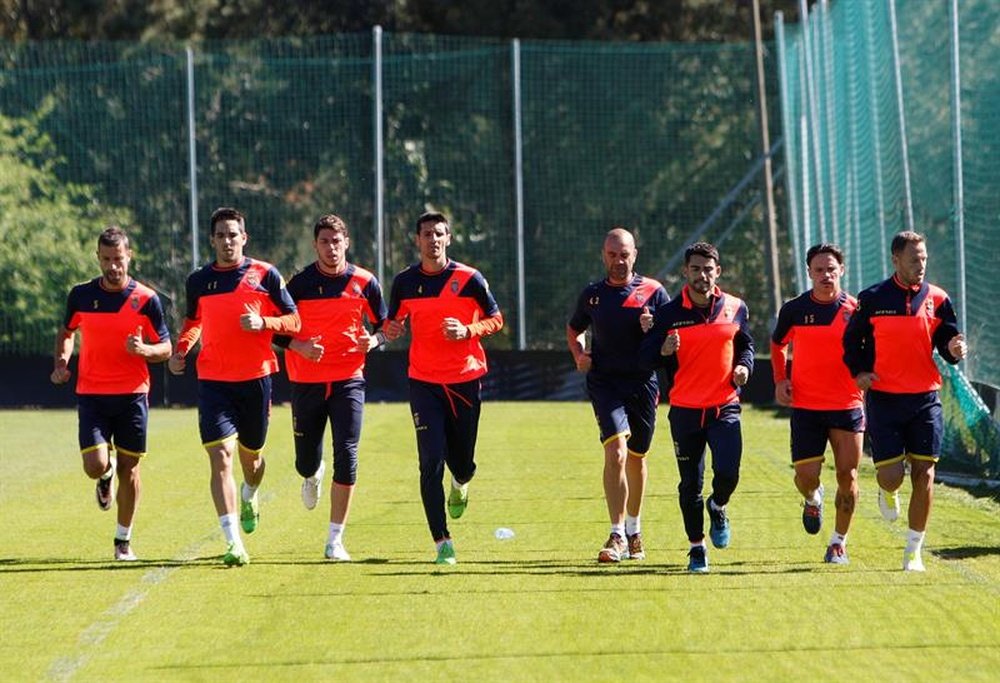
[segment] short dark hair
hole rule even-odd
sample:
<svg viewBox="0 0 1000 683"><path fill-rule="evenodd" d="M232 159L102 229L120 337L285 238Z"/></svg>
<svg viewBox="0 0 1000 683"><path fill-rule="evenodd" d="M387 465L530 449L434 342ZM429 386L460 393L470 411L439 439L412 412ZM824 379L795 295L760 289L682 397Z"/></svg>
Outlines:
<svg viewBox="0 0 1000 683"><path fill-rule="evenodd" d="M809 248L806 255L806 265L809 267L813 258L818 255L823 254L829 254L833 256L841 266L844 264L844 255L842 250L837 245L830 243L820 243Z"/></svg>
<svg viewBox="0 0 1000 683"><path fill-rule="evenodd" d="M925 242L925 237L922 235L913 231L903 231L896 234L893 238L891 244L891 254L896 255L902 253L909 243L918 244Z"/></svg>
<svg viewBox="0 0 1000 683"><path fill-rule="evenodd" d="M696 242L686 248L684 254L684 265L688 264L692 256L697 255L701 256L707 259L714 259L718 265L720 262L719 250L713 245L706 242Z"/></svg>
<svg viewBox="0 0 1000 683"><path fill-rule="evenodd" d="M314 226L314 240L317 239L321 230L328 229L341 234L346 238L350 235L346 223L338 216L334 214L327 214L320 217Z"/></svg>
<svg viewBox="0 0 1000 683"><path fill-rule="evenodd" d="M214 236L214 228L217 223L223 221L234 220L239 223L242 232L246 232L244 215L237 209L229 207L219 207L211 214L210 223L210 236Z"/></svg>
<svg viewBox="0 0 1000 683"><path fill-rule="evenodd" d="M450 232L450 225L448 220L443 213L435 211L426 211L419 216L416 220L415 227L415 232L419 234L422 224L429 222L437 223L441 222L445 223Z"/></svg>
<svg viewBox="0 0 1000 683"><path fill-rule="evenodd" d="M98 249L102 246L115 247L122 244L126 250L130 250L130 242L128 236L124 230L118 226L112 225L101 232L98 238Z"/></svg>

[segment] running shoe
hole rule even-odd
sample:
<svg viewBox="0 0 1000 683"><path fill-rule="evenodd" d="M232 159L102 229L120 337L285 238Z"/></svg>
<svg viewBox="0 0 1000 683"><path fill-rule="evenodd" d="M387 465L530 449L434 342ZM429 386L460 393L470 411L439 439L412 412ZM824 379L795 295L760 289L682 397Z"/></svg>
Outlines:
<svg viewBox="0 0 1000 683"><path fill-rule="evenodd" d="M627 559L640 560L646 559L641 534L638 532L631 535L627 535L628 549Z"/></svg>
<svg viewBox="0 0 1000 683"><path fill-rule="evenodd" d="M846 550L842 544L836 543L831 543L827 549L824 558L824 562L832 564L845 565L849 563L849 561Z"/></svg>
<svg viewBox="0 0 1000 683"><path fill-rule="evenodd" d="M805 500L803 505L802 520L803 526L806 532L812 535L818 534L821 530L823 517L823 502L824 490L821 484L816 493L819 499L819 503L815 505Z"/></svg>
<svg viewBox="0 0 1000 683"><path fill-rule="evenodd" d="M705 503L710 521L710 537L713 544L716 548L724 548L728 546L730 541L730 524L727 516L725 507L718 509L714 509L711 502L711 497Z"/></svg>
<svg viewBox="0 0 1000 683"><path fill-rule="evenodd" d="M599 552L598 557L598 562L603 563L616 563L629 557L628 547L624 539L617 533L611 533L608 539Z"/></svg>
<svg viewBox="0 0 1000 683"><path fill-rule="evenodd" d="M884 520L888 522L894 522L899 518L900 507L898 491L890 492L885 491L879 487L878 496L878 503L880 512Z"/></svg>
<svg viewBox="0 0 1000 683"><path fill-rule="evenodd" d="M688 554L689 560L688 567L688 571L694 573L708 573L709 571L706 548L703 545L691 546Z"/></svg>
<svg viewBox="0 0 1000 683"><path fill-rule="evenodd" d="M242 566L249 563L250 559L244 547L235 543L229 543L226 552L223 556L223 563L227 566Z"/></svg>
<svg viewBox="0 0 1000 683"><path fill-rule="evenodd" d="M315 474L303 480L301 488L301 496L303 504L307 510L311 510L315 508L321 496L325 472L325 462L321 461L320 465Z"/></svg>

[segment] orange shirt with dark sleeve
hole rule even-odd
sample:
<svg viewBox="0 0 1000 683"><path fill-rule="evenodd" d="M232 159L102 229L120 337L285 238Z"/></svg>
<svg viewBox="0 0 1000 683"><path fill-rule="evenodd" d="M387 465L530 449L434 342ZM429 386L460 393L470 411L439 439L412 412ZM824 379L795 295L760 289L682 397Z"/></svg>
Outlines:
<svg viewBox="0 0 1000 683"><path fill-rule="evenodd" d="M788 379L786 372L789 345L793 355L791 379L793 407L814 410L847 410L863 406L863 393L856 385L848 367L840 359L843 333L849 320L857 305L856 299L843 292L831 302L822 302L815 299L809 291L787 302L781 307L771 339L771 361L775 383Z"/></svg>
<svg viewBox="0 0 1000 683"><path fill-rule="evenodd" d="M80 330L81 340L76 390L78 394L122 394L149 393L150 377L146 359L126 352L126 337L138 333L146 342L159 343L170 339L161 303L155 291L132 278L122 291L108 291L101 286L101 277L73 287L68 297L64 326L69 331Z"/></svg>
<svg viewBox="0 0 1000 683"><path fill-rule="evenodd" d="M300 327L296 306L286 290L284 281L275 266L246 257L240 265L230 268L221 268L211 263L191 274L187 281L187 309L185 326L177 346L180 353L185 354L192 343L200 337L202 346L197 359L198 379L236 382L256 379L272 374L278 370L277 359L271 345L273 332L295 333ZM265 318L275 320L287 315L276 330L246 331L240 327L240 316L251 311Z"/></svg>
<svg viewBox="0 0 1000 683"><path fill-rule="evenodd" d="M917 394L938 390L941 385L941 377L932 355L934 347L946 362L954 364L959 361L948 351L948 343L958 332L956 316L949 297L943 289L925 282L908 288L894 276L861 292L858 298L858 308L851 317L843 336L843 357L853 377L862 372L874 372L878 377L870 387L877 391L900 394Z"/></svg>
<svg viewBox="0 0 1000 683"><path fill-rule="evenodd" d="M750 334L748 309L742 300L726 293L715 287L710 295L708 308L701 308L695 305L690 298L689 290L686 285L679 295L656 311L653 327L643 340L640 350L640 362L645 367L654 368L665 365L674 382L668 395L671 406L706 409L739 401L739 391L732 381L733 368L737 365L744 365L752 373L754 362L754 343ZM666 357L660 355L660 349L668 334L678 334L681 343L676 352Z"/></svg>
<svg viewBox="0 0 1000 683"><path fill-rule="evenodd" d="M386 315L386 308L378 281L372 273L353 264L348 264L344 273L335 276L324 274L314 263L291 278L287 288L299 311L301 328L295 339L303 340L319 337L325 352L319 362L311 361L292 351L285 352L285 363L290 381L306 383L326 383L363 377L367 350L357 350L357 340L363 329L365 317L376 331L381 327ZM290 337L275 336L275 342L285 347Z"/></svg>
<svg viewBox="0 0 1000 683"><path fill-rule="evenodd" d="M476 269L450 260L445 268L437 273L426 273L417 263L400 272L393 281L388 317L397 320L408 319L411 332L409 356L409 377L426 382L448 384L467 382L485 375L488 369L481 337L499 331L503 324L502 315L484 277ZM449 340L443 335L442 326L444 318L455 318L468 327L471 336L460 340Z"/></svg>

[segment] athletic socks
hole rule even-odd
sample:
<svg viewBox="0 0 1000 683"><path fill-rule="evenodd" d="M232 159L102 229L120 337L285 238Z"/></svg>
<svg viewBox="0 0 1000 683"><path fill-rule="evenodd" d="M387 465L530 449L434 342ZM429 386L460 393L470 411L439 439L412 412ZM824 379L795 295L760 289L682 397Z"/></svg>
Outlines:
<svg viewBox="0 0 1000 683"><path fill-rule="evenodd" d="M831 545L836 544L846 547L846 540L847 536L839 534L838 532L834 531L831 536L830 543Z"/></svg>
<svg viewBox="0 0 1000 683"><path fill-rule="evenodd" d="M345 525L331 522L329 525L328 544L333 544L342 541L342 537Z"/></svg>
<svg viewBox="0 0 1000 683"><path fill-rule="evenodd" d="M239 529L238 514L234 513L232 514L226 514L219 517L220 524L227 543L238 543L242 545L241 539L239 533Z"/></svg>
<svg viewBox="0 0 1000 683"><path fill-rule="evenodd" d="M815 507L820 505L822 501L819 494L820 490L819 487L812 492L811 496L805 498L805 501L810 505Z"/></svg>
<svg viewBox="0 0 1000 683"><path fill-rule="evenodd" d="M106 481L112 477L114 473L115 469L115 465L114 461L109 459L108 467L104 473L100 477L101 480Z"/></svg>
<svg viewBox="0 0 1000 683"><path fill-rule="evenodd" d="M625 524L611 524L610 534L617 534L620 538L625 538Z"/></svg>
<svg viewBox="0 0 1000 683"><path fill-rule="evenodd" d="M244 502L250 500L257 491L258 487L256 486L251 486L247 483L243 482L241 489L241 498Z"/></svg>
<svg viewBox="0 0 1000 683"><path fill-rule="evenodd" d="M124 526L120 524L117 524L115 539L123 541L130 541L132 532L132 526Z"/></svg>
<svg viewBox="0 0 1000 683"><path fill-rule="evenodd" d="M914 552L919 554L921 550L925 535L925 532L909 529L907 533L907 539L906 550Z"/></svg>
<svg viewBox="0 0 1000 683"><path fill-rule="evenodd" d="M630 537L641 532L641 524L639 516L626 515L625 520L625 529L626 535Z"/></svg>

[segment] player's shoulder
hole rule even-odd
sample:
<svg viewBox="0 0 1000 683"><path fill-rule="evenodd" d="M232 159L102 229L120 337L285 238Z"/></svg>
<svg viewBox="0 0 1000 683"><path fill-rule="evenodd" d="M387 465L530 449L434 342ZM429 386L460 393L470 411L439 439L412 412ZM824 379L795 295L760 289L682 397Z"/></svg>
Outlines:
<svg viewBox="0 0 1000 683"><path fill-rule="evenodd" d="M928 295L937 301L942 301L949 298L948 292L941 287L928 282Z"/></svg>
<svg viewBox="0 0 1000 683"><path fill-rule="evenodd" d="M70 289L69 297L73 297L83 295L89 292L100 289L100 276L92 279L75 283Z"/></svg>

